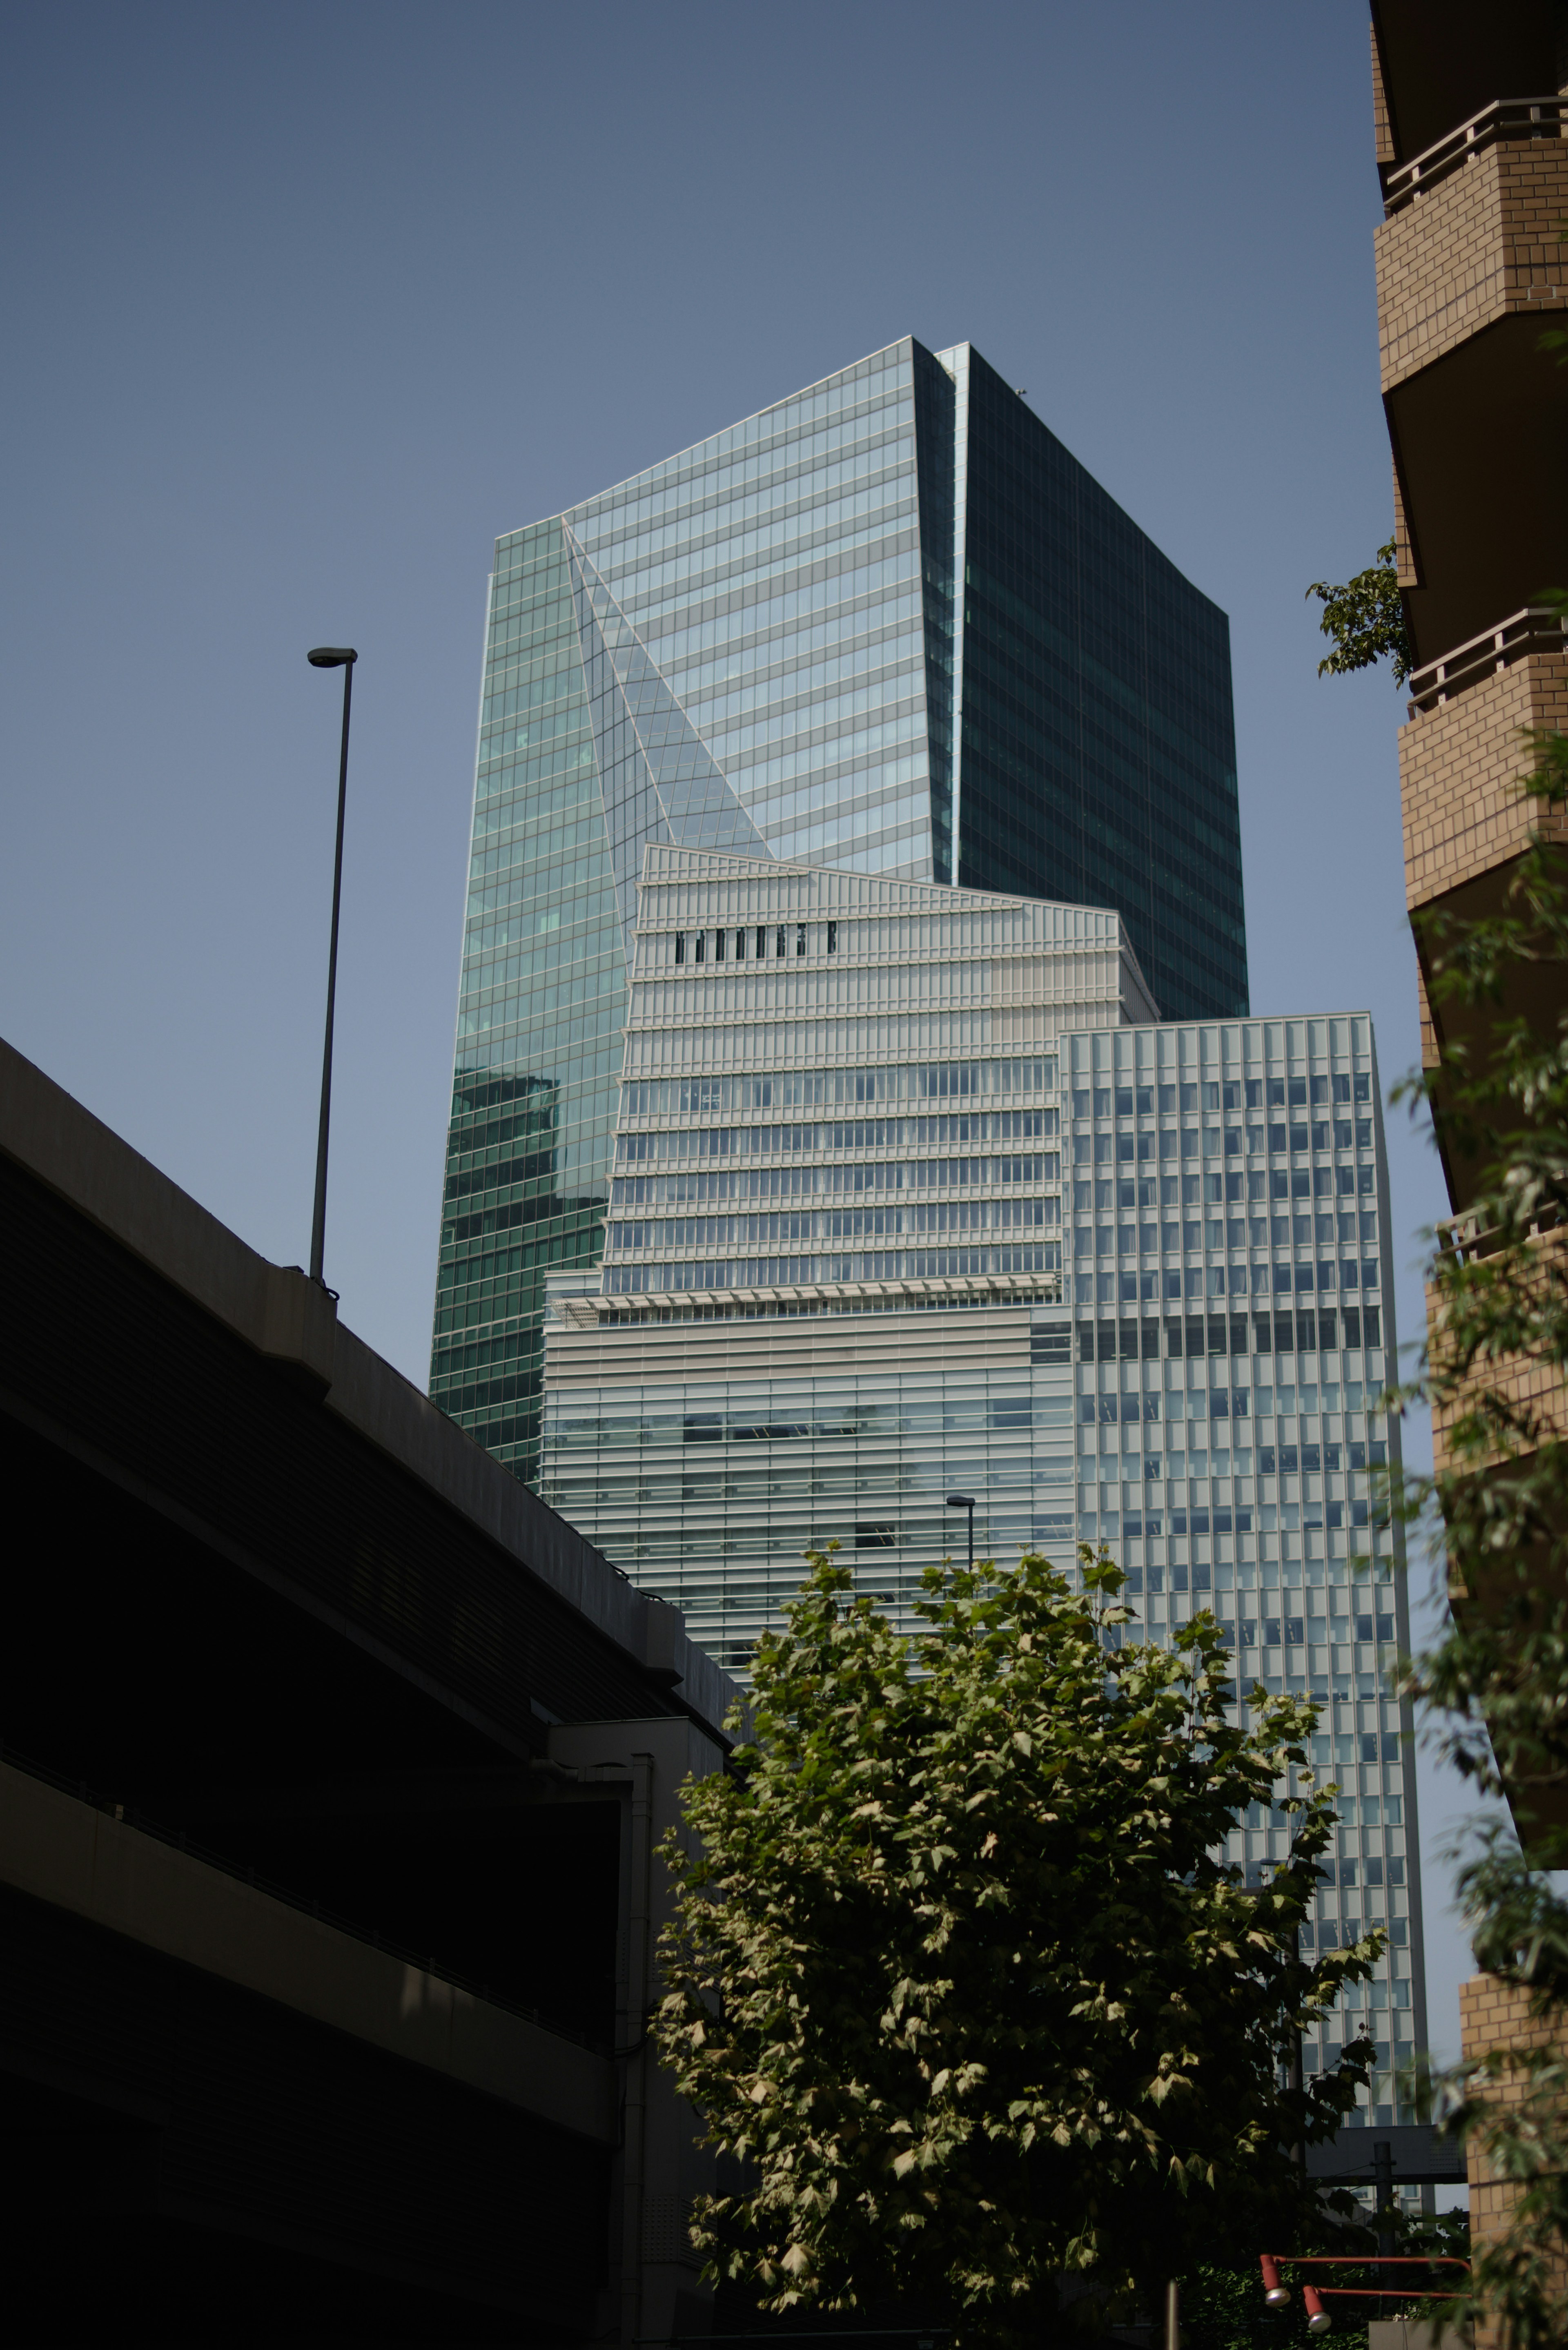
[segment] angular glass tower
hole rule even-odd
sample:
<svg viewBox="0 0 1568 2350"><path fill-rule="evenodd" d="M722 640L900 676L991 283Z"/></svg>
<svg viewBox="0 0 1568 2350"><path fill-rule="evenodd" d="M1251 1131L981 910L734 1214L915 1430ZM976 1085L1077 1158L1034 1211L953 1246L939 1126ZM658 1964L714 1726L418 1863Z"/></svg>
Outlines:
<svg viewBox="0 0 1568 2350"><path fill-rule="evenodd" d="M1161 1011L1183 1018L1244 1014L1247 983L1227 624L968 345L935 356L909 338L577 507L498 540L492 588L431 1386L432 1397L522 1477L536 1469L544 1277L597 1262L606 1207L638 879L647 844L710 848L1115 909Z"/></svg>

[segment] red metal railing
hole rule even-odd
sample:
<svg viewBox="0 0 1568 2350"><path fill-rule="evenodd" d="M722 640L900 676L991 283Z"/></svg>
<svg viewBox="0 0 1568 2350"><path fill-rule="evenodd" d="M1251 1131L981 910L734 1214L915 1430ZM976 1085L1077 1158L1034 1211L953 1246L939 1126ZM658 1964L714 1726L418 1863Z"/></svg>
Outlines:
<svg viewBox="0 0 1568 2350"><path fill-rule="evenodd" d="M1327 2266L1386 2267L1417 2266L1427 2270L1455 2267L1469 2274L1469 2263L1457 2256L1386 2255L1293 2255L1266 2253L1259 2255L1266 2302L1276 2307L1290 2300L1292 2289L1282 2282L1281 2263L1299 2268ZM1309 2332L1315 2334L1328 2332L1333 2320L1323 2305L1323 2297L1400 2298L1419 2302L1459 2299L1460 2295L1438 2293L1424 2287L1379 2282L1339 2287L1303 2282L1303 2291Z"/></svg>

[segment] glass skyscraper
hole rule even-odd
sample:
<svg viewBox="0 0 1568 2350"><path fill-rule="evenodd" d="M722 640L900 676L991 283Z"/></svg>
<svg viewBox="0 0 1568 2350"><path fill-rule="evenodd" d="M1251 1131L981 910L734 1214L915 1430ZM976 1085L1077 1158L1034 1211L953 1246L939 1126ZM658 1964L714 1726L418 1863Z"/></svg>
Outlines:
<svg viewBox="0 0 1568 2350"><path fill-rule="evenodd" d="M597 1263L605 1211L638 876L648 844L697 846L1116 910L1160 1011L1207 1018L1245 1013L1247 985L1227 624L969 346L933 355L909 338L579 506L498 540L492 588L431 1377L432 1397L524 1477L536 1465L543 1283L549 1270Z"/></svg>
<svg viewBox="0 0 1568 2350"><path fill-rule="evenodd" d="M1366 1921L1387 1925L1391 1947L1365 1998L1347 1998L1340 2035L1368 2014L1381 2072L1367 2119L1405 2119L1393 2074L1425 2037L1414 1747L1391 1668L1409 1638L1398 1528L1388 1523L1377 1471L1397 1459L1398 1428L1377 1406L1396 1354L1386 1183L1374 1041L1366 1015L1158 1023L1119 915L671 847L647 855L603 1268L552 1282L541 1490L634 1581L681 1607L692 1635L734 1671L800 1579L802 1550L836 1537L866 1590L908 1624L922 1570L965 1543L947 1494L974 1495L977 1556L1041 1549L1073 1574L1075 1540L1105 1541L1127 1573L1129 1602L1154 1639L1211 1607L1235 1647L1241 1683L1313 1696L1321 1709L1315 1758L1341 1784L1341 1827L1311 1930L1333 1947ZM1260 1883L1288 1842L1288 1820L1264 1807L1236 1828L1231 1853Z"/></svg>

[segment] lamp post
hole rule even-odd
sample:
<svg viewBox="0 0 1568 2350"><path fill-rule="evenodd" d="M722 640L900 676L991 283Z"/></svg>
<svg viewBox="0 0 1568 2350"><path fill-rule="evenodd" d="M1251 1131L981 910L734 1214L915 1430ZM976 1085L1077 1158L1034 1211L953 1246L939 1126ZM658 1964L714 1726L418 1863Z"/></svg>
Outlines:
<svg viewBox="0 0 1568 2350"><path fill-rule="evenodd" d="M1288 2088L1299 2102L1304 2092L1303 2034L1299 2023L1293 2029L1288 2068ZM1291 2148L1291 2158L1304 2175L1306 2168L1306 2149L1303 2138ZM1293 1933L1293 1962L1299 1967L1301 1955L1301 1932L1299 1921Z"/></svg>
<svg viewBox="0 0 1568 2350"><path fill-rule="evenodd" d="M344 684L327 1006L309 1277L324 1287L324 1250L334 1020L352 675L358 657L355 649L318 647L306 655L310 665L318 669L343 668Z"/></svg>
<svg viewBox="0 0 1568 2350"><path fill-rule="evenodd" d="M961 1508L968 1511L968 1567L972 1572L974 1561L974 1517L975 1499L971 1496L961 1494L949 1494L946 1506L950 1509Z"/></svg>
<svg viewBox="0 0 1568 2350"><path fill-rule="evenodd" d="M1378 2240L1379 2260L1392 2259L1394 2251L1393 2214L1394 2194L1392 2143L1386 2138L1374 2141L1373 2156Z"/></svg>

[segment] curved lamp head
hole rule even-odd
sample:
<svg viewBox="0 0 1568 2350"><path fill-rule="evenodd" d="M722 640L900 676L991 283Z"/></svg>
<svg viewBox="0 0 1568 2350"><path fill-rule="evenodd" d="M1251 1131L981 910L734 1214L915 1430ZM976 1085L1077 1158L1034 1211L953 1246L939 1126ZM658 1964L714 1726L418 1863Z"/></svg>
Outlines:
<svg viewBox="0 0 1568 2350"><path fill-rule="evenodd" d="M307 659L310 665L323 669L328 669L354 664L358 658L357 650L349 648L318 647L309 651Z"/></svg>
<svg viewBox="0 0 1568 2350"><path fill-rule="evenodd" d="M1290 2302L1290 2289L1282 2282L1277 2258L1265 2254L1260 2257L1265 2303L1270 2307L1279 2307Z"/></svg>
<svg viewBox="0 0 1568 2350"><path fill-rule="evenodd" d="M949 1494L946 1505L950 1508L959 1508L972 1509L974 1505L974 1497L960 1494Z"/></svg>

